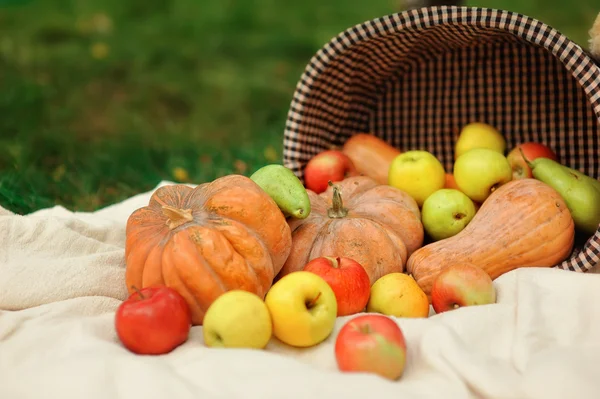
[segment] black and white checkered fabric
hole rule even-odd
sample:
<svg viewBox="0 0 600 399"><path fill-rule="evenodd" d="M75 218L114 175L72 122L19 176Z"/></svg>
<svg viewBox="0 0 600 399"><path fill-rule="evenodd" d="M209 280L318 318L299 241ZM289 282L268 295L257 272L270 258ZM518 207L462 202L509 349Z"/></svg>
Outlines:
<svg viewBox="0 0 600 399"><path fill-rule="evenodd" d="M596 178L600 178L600 69L585 50L548 25L520 14L494 9L443 6L417 9L383 17L352 27L331 40L312 58L298 84L291 103L284 134L284 164L303 179L303 168L311 157L328 148L341 145L355 133L370 132L402 150L425 149L436 155L443 163L447 171L452 171L454 142L461 127L472 121L485 121L501 131L507 140L509 148L523 141L545 142L555 150L563 163ZM600 262L600 225L598 231L567 260L556 267L579 272L588 271Z"/></svg>

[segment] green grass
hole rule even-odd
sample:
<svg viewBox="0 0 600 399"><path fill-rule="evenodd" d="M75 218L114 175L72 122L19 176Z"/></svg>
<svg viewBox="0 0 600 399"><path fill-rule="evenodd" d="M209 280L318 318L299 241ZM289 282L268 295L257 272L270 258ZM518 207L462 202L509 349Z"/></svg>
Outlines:
<svg viewBox="0 0 600 399"><path fill-rule="evenodd" d="M11 0L12 6L0 1L0 190L0 206L22 214L58 204L74 210L91 211L154 187L162 179L201 183L232 172L248 174L268 162L280 162L283 127L295 85L311 56L334 35L357 23L397 11L399 1L306 0L298 3L273 0L143 0L91 2L82 0ZM512 10L542 19L584 46L595 13L587 0L574 0L564 7L558 0L482 1L466 3Z"/></svg>

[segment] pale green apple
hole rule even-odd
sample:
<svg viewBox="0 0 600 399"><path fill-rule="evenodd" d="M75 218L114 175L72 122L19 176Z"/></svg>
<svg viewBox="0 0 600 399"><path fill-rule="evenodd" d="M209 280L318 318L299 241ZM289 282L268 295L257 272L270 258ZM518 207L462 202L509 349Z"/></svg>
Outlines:
<svg viewBox="0 0 600 399"><path fill-rule="evenodd" d="M476 211L474 203L467 195L460 191L455 189L441 189L429 196L425 201L422 208L422 222L425 229L429 236L435 241L441 240L456 235L465 228L475 215Z"/></svg>
<svg viewBox="0 0 600 399"><path fill-rule="evenodd" d="M337 316L337 301L334 291L324 279L315 273L301 270L287 274L275 283L266 294L265 301L272 318L274 336L284 343L296 347L307 347L315 345L326 339L334 329Z"/></svg>
<svg viewBox="0 0 600 399"><path fill-rule="evenodd" d="M455 161L453 171L456 183L460 190L464 193L472 200L481 203L496 189L502 185L512 180L512 168L506 157L501 153L497 151L485 148L476 148L466 152Z"/></svg>
<svg viewBox="0 0 600 399"><path fill-rule="evenodd" d="M427 197L436 191L444 187L446 179L444 167L441 163L432 153L421 150L411 150L398 155L395 157L390 165L388 176L388 184L407 193L421 206Z"/></svg>
<svg viewBox="0 0 600 399"><path fill-rule="evenodd" d="M475 148L486 148L504 154L506 147L506 141L500 132L490 125L485 123L477 122L467 124L463 127L455 144L455 159L458 159L462 155L468 151Z"/></svg>
<svg viewBox="0 0 600 399"><path fill-rule="evenodd" d="M207 310L203 320L203 335L206 346L228 348L244 348L261 349L265 348L272 336L272 324L269 311L263 300L256 294L243 290L236 289L225 292L216 298L211 304Z"/></svg>

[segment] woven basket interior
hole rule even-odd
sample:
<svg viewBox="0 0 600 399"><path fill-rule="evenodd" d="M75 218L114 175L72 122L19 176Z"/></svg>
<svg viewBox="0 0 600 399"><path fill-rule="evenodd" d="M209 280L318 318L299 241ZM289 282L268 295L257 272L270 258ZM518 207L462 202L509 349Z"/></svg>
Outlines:
<svg viewBox="0 0 600 399"><path fill-rule="evenodd" d="M302 178L304 167L310 158L323 150L342 145L353 133L368 132L380 137L401 150L423 149L431 152L441 160L447 171L452 172L454 143L461 128L471 121L489 122L503 133L509 148L526 141L543 142L555 149L562 163L600 179L600 70L581 48L547 26L517 14L478 9L470 15L469 10L443 7L432 11L420 10L356 26L331 41L312 59L298 85L288 117L284 139L284 163ZM587 245L585 264L595 264L600 261L600 230Z"/></svg>
<svg viewBox="0 0 600 399"><path fill-rule="evenodd" d="M561 62L547 50L502 31L464 26L435 26L421 33L401 33L396 37L374 38L355 45L331 61L314 82L310 94L304 105L303 133L307 154L311 156L328 147L341 145L356 132L371 132L400 149L424 149L437 155L448 171L452 171L454 143L461 127L472 121L488 122L504 134L509 147L525 141L543 142L551 146L564 163L600 179L600 126L598 118L583 88Z"/></svg>

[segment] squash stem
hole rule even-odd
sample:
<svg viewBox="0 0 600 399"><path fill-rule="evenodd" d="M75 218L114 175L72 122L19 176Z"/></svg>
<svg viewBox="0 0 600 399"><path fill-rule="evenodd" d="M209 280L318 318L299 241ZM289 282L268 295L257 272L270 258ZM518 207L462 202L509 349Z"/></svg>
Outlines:
<svg viewBox="0 0 600 399"><path fill-rule="evenodd" d="M333 184L331 180L328 183L333 189L332 208L328 209L328 216L331 218L342 218L347 216L348 211L343 205L343 201L340 192L339 187Z"/></svg>
<svg viewBox="0 0 600 399"><path fill-rule="evenodd" d="M162 210L163 214L167 217L166 225L172 230L188 222L193 220L192 209L181 209L166 205L162 205Z"/></svg>

